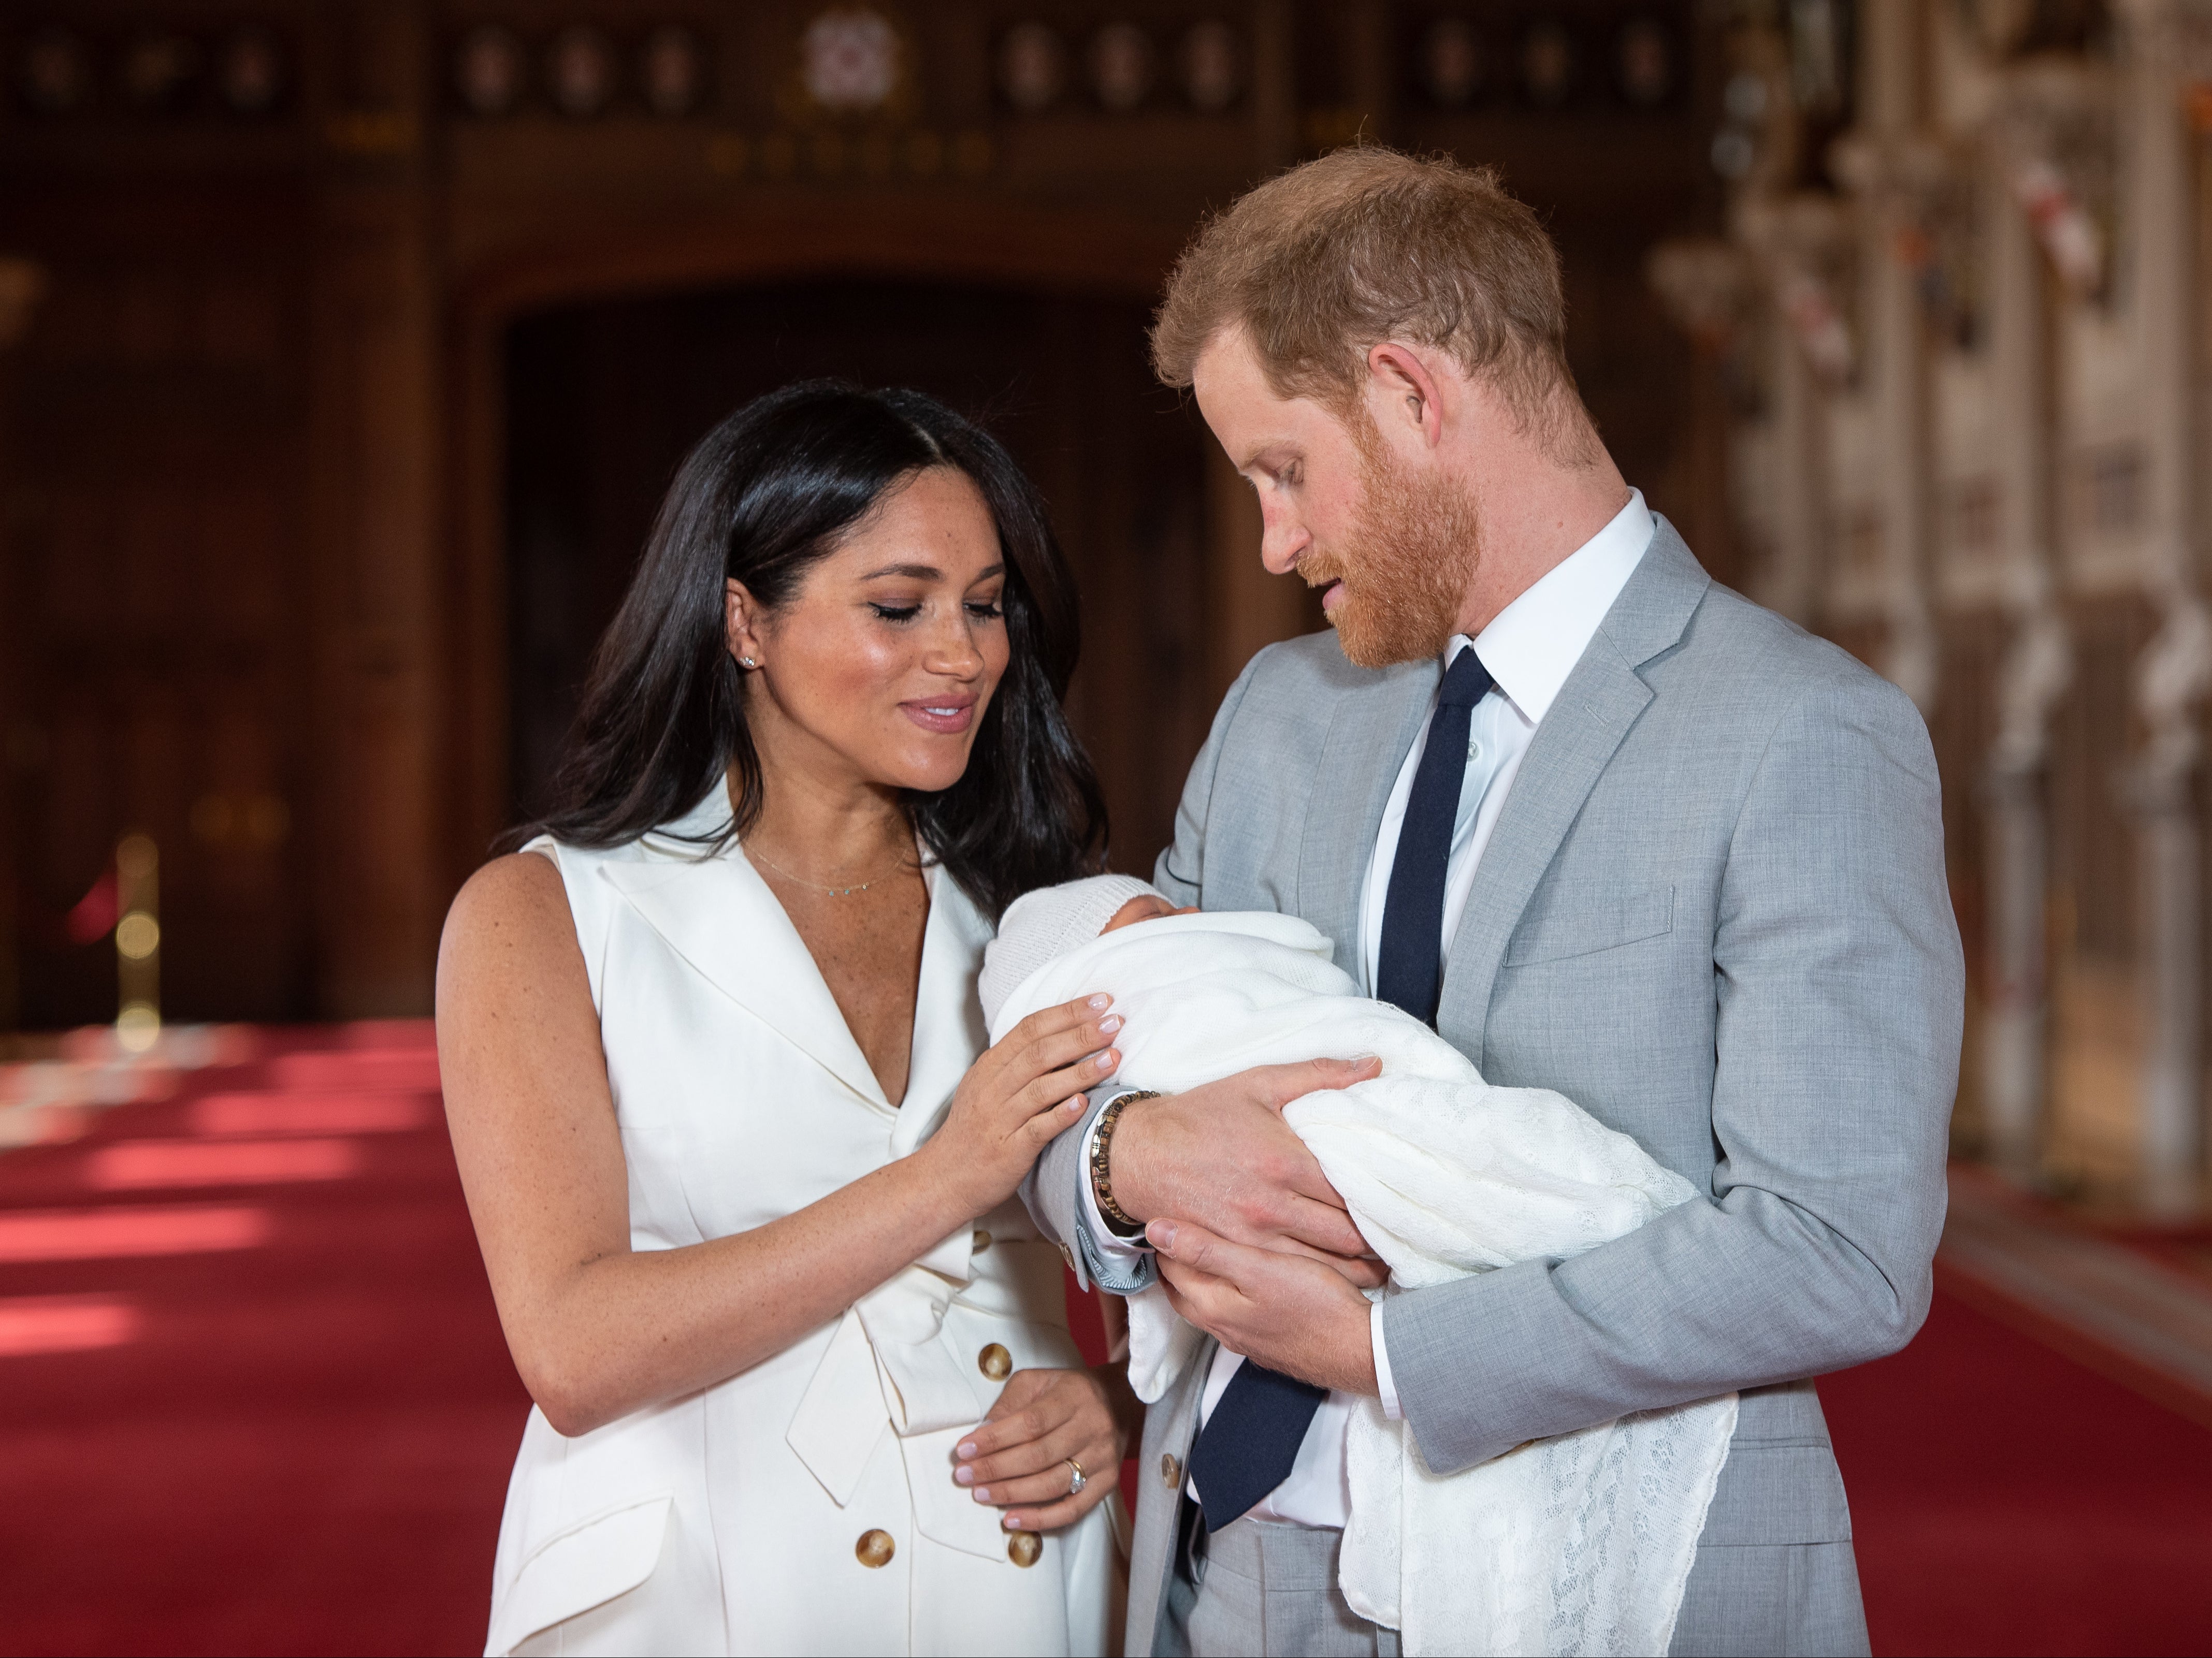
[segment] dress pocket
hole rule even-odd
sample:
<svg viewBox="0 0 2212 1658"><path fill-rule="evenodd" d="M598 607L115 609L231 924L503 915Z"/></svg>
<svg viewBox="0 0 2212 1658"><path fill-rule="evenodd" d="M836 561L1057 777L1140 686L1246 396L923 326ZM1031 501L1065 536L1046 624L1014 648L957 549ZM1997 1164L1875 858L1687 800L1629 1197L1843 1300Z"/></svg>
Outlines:
<svg viewBox="0 0 2212 1658"><path fill-rule="evenodd" d="M1510 968L1596 953L1668 934L1674 927L1674 889L1670 885L1624 896L1608 896L1558 905L1534 924L1518 932L1509 944L1504 964Z"/></svg>
<svg viewBox="0 0 2212 1658"><path fill-rule="evenodd" d="M646 1582L658 1565L670 1521L673 1497L665 1494L628 1503L577 1523L544 1542L526 1558L496 1608L488 1639L489 1653L510 1654L538 1632L592 1609Z"/></svg>

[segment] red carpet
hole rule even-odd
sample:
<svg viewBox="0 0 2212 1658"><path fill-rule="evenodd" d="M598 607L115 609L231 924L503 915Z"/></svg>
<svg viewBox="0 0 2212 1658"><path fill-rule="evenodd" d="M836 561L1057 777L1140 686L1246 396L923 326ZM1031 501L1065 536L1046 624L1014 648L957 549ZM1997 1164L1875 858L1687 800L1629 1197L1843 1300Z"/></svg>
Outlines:
<svg viewBox="0 0 2212 1658"><path fill-rule="evenodd" d="M83 1139L0 1154L0 1653L462 1653L481 1649L497 1516L526 1404L501 1342L443 1134L425 1028L268 1034L254 1062L190 1073L174 1098L106 1111ZM2212 1434L1956 1302L1942 1297L1926 1333L1903 1356L1822 1383L1851 1495L1875 1649L1883 1653L2187 1653L2212 1649Z"/></svg>
<svg viewBox="0 0 2212 1658"><path fill-rule="evenodd" d="M1874 1648L1877 1654L2199 1654L2212 1650L2212 1431L2142 1398L1948 1296L1939 1294L1933 1315L1916 1342L1896 1357L1821 1381L1820 1389L1846 1481Z"/></svg>
<svg viewBox="0 0 2212 1658"><path fill-rule="evenodd" d="M384 1052L281 1053L334 1035L270 1036L274 1054L252 1066L191 1073L175 1099L107 1112L87 1139L0 1155L0 1628L6 1653L456 1653L481 1650L497 1517L527 1402L505 1352L447 1148L424 1029Z"/></svg>

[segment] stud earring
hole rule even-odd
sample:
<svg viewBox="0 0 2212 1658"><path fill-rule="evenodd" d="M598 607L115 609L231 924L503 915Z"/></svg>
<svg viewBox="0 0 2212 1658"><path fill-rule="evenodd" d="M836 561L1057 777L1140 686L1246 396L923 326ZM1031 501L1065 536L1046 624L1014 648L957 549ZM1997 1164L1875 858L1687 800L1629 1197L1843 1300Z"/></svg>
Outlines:
<svg viewBox="0 0 2212 1658"><path fill-rule="evenodd" d="M744 668L750 670L757 666L755 660L750 655L740 658L741 665Z"/></svg>

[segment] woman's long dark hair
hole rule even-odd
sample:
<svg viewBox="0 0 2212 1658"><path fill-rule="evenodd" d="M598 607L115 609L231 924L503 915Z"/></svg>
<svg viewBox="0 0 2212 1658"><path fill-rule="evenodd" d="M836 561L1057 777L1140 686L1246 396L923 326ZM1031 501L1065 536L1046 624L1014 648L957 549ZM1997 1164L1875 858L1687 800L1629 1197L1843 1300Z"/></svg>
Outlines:
<svg viewBox="0 0 2212 1658"><path fill-rule="evenodd" d="M771 612L792 598L807 571L890 489L927 467L953 466L976 484L995 523L1007 569L1003 600L1010 663L984 715L963 776L941 793L909 793L902 802L927 849L994 919L1022 893L1091 872L1106 835L1106 811L1091 766L1066 723L1061 703L1079 653L1078 593L1035 488L995 439L932 398L915 391L867 392L838 381L799 383L749 403L707 434L684 460L657 517L638 570L597 652L546 817L510 833L509 847L544 832L565 843L601 849L624 843L689 811L726 772L734 777L734 819L716 846L752 827L763 807L763 776L744 717L741 676L726 646L725 579L736 579Z"/></svg>

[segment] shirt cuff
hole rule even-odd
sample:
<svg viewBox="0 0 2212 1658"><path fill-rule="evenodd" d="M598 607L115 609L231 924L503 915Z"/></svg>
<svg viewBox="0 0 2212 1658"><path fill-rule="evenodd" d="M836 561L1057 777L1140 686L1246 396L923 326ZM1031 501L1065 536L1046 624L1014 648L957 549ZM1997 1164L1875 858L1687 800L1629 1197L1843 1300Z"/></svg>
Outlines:
<svg viewBox="0 0 2212 1658"><path fill-rule="evenodd" d="M1079 1206L1086 1235L1086 1254L1094 1257L1093 1273L1102 1280L1101 1287L1119 1290L1123 1284L1139 1288L1152 1280L1155 1254L1140 1233L1133 1239L1121 1237L1109 1226L1098 1206L1090 1172L1099 1124L1115 1098L1135 1090L1124 1089L1109 1099L1085 1130L1078 1160Z"/></svg>
<svg viewBox="0 0 2212 1658"><path fill-rule="evenodd" d="M1381 1406L1387 1418L1395 1421L1404 1419L1391 1371L1384 1338L1383 1301L1379 1299L1372 1303L1370 1310L1370 1334L1373 1362Z"/></svg>

